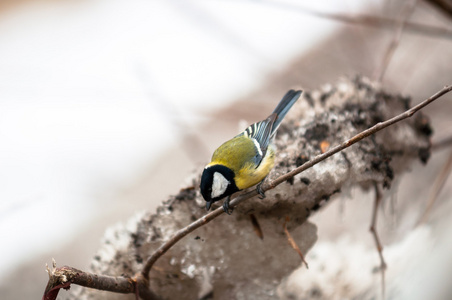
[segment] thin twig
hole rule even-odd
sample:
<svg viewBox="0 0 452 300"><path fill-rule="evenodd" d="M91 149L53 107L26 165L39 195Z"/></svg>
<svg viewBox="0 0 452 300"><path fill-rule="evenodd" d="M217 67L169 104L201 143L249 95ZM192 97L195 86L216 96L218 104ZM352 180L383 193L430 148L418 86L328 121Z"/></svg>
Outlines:
<svg viewBox="0 0 452 300"><path fill-rule="evenodd" d="M263 234L261 227L258 221L258 220L254 214L250 214L250 220L252 224L252 226L257 236L258 236L262 241L264 237Z"/></svg>
<svg viewBox="0 0 452 300"><path fill-rule="evenodd" d="M222 205L216 209L185 227L179 230L167 241L162 244L148 259L141 273L145 278L149 279L149 273L154 263L175 244L181 239L196 229L208 223L220 215L224 212ZM235 206L238 204L232 205L230 203L230 208ZM244 195L248 195L252 193L251 192L244 194ZM250 196L245 199L252 198Z"/></svg>
<svg viewBox="0 0 452 300"><path fill-rule="evenodd" d="M448 159L446 163L437 177L434 184L429 197L428 203L424 212L419 220L416 225L417 226L418 226L426 222L429 214L433 206L447 179L451 172L452 168L452 150L449 155Z"/></svg>
<svg viewBox="0 0 452 300"><path fill-rule="evenodd" d="M427 2L431 3L431 4L445 15L450 18L452 18L452 5L451 1L445 0L424 0Z"/></svg>
<svg viewBox="0 0 452 300"><path fill-rule="evenodd" d="M72 267L66 266L58 268L57 269L55 260L53 260L51 269L47 265L47 271L49 276L49 280L42 298L44 300L56 300L60 288L69 289L71 284L74 284L90 288L124 294L134 293L145 300L156 300L160 298L149 289L149 283L147 279L138 274L134 277L116 276L116 277L85 272Z"/></svg>
<svg viewBox="0 0 452 300"><path fill-rule="evenodd" d="M382 198L381 190L377 183L374 184L375 190L375 198L370 229L375 242L380 259L381 264L380 265L380 269L382 277L382 298L385 299L385 273L387 265L386 265L382 251L384 251L377 231L377 225L378 209L380 205Z"/></svg>
<svg viewBox="0 0 452 300"><path fill-rule="evenodd" d="M398 122L410 117L415 113L424 107L452 90L452 86L447 86L419 104L404 112L386 121L378 123L366 130L365 130L339 145L332 148L326 152L316 156L311 160L305 163L299 167L285 174L270 182L264 183L261 190L266 191L272 189L305 170L348 147L369 136L377 132ZM148 279L150 270L155 262L175 244L189 233L213 220L224 212L221 206L185 227L179 230L168 240L161 245L148 259L142 271L142 275ZM236 206L240 203L259 194L255 189L235 198L231 201L229 206L232 208Z"/></svg>
<svg viewBox="0 0 452 300"><path fill-rule="evenodd" d="M442 140L437 141L433 141L432 144L432 151L436 151L446 147L451 147L452 145L452 136L448 136L450 137L443 138Z"/></svg>
<svg viewBox="0 0 452 300"><path fill-rule="evenodd" d="M167 251L182 238L199 227L204 225L211 221L215 218L224 213L223 208L220 207L175 233L169 240L164 243L149 257L143 270L132 278L121 276L116 277L89 273L70 267L65 266L57 269L54 261L52 269L48 268L49 280L42 299L49 300L55 300L61 288L68 289L71 284L75 284L100 290L104 290L119 293L138 293L141 298L147 300L158 299L160 298L149 289L149 273L154 263ZM342 150L367 137L395 123L410 117L419 110L452 90L452 86L447 86L429 98L419 104L399 115L384 122L379 123L326 152L319 155L299 167L263 186L262 189L265 191L273 188L296 175ZM258 194L256 190L252 190L237 197L230 202L230 207L235 207L240 203Z"/></svg>
<svg viewBox="0 0 452 300"><path fill-rule="evenodd" d="M314 16L331 20L343 23L360 25L382 29L391 29L397 28L399 21L395 19L388 18L368 15L350 15L338 13L328 13L315 10L295 4L272 1L273 0L261 0L259 1L253 1L253 3L261 3L274 6L283 9L289 10L292 12L297 11ZM447 39L452 39L452 30L445 28L411 22L406 22L405 27L406 31L424 35L430 37L435 37Z"/></svg>
<svg viewBox="0 0 452 300"><path fill-rule="evenodd" d="M303 254L301 250L295 241L290 233L287 228L287 224L290 219L289 218L287 216L283 224L283 228L287 238L290 245L299 255L302 261L302 264L303 262L308 270L309 268L308 263L307 263Z"/></svg>
<svg viewBox="0 0 452 300"><path fill-rule="evenodd" d="M397 47L399 43L404 29L408 19L411 15L414 10L417 0L414 0L410 3L406 4L403 12L400 16L398 21L398 25L395 33L388 47L384 56L383 61L378 70L376 74L376 78L378 82L381 82L389 64Z"/></svg>
<svg viewBox="0 0 452 300"><path fill-rule="evenodd" d="M386 121L378 123L375 125L365 130L339 145L332 148L326 152L315 157L311 160L305 163L299 167L284 175L283 175L262 187L264 191L271 189L307 169L342 150L371 135L385 128L405 119L411 117L415 113L424 107L450 91L452 91L452 85L450 86L446 86L441 90L412 108ZM232 204L235 199L229 203Z"/></svg>

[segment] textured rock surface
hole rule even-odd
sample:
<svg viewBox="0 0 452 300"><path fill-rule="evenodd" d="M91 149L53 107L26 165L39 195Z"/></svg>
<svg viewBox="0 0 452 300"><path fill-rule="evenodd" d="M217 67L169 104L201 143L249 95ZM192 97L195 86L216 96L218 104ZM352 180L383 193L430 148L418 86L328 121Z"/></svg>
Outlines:
<svg viewBox="0 0 452 300"><path fill-rule="evenodd" d="M431 132L428 120L419 112L413 118L406 120L360 142L307 170L293 179L268 192L265 199L250 199L236 208L231 216L223 215L184 238L155 264L150 276L152 289L164 298L173 299L197 299L209 294L216 299L274 299L280 282L301 264L298 255L288 244L282 226L284 218L289 217L288 229L302 250L306 252L316 241L316 226L305 221L312 210L318 209L335 194L345 191L353 185L367 189L375 183L389 189L393 179L405 171L414 160L426 161L429 156L429 136ZM377 123L395 116L410 106L409 98L387 94L365 79L358 77L352 80L343 78L333 85L327 85L316 91L306 91L287 116L278 131L276 165L269 177L274 178L295 168L328 148L338 144ZM125 225L119 225L106 233L104 244L92 262L91 272L113 275L131 275L140 271L147 257L176 231L205 214L204 201L198 191L200 172L193 175L185 189L162 204L156 214L145 213L132 219ZM74 287L70 293L60 295L73 299L134 299L133 295L112 295ZM252 212L257 217L264 235L263 241L255 235L249 216Z"/></svg>

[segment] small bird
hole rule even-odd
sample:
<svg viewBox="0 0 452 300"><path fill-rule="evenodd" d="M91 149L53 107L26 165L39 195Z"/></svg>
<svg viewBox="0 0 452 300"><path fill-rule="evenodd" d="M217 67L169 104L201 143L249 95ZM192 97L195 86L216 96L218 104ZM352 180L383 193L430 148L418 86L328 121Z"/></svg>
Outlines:
<svg viewBox="0 0 452 300"><path fill-rule="evenodd" d="M200 190L206 202L206 208L208 211L213 203L227 197L223 204L223 208L226 213L230 214L230 210L229 206L230 196L234 193L258 184L257 191L262 197L266 197L260 187L274 165L275 147L273 141L277 130L281 122L294 103L298 100L302 91L289 90L279 103L271 115L264 120L251 125L238 135L222 144L213 154L211 161L204 169L201 179Z"/></svg>

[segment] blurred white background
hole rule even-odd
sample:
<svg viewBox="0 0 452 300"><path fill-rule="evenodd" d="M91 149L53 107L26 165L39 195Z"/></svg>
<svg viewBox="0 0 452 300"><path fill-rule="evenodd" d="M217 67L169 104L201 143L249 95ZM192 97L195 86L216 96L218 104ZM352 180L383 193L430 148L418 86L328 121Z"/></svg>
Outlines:
<svg viewBox="0 0 452 300"><path fill-rule="evenodd" d="M380 1L239 1L124 1L114 0L68 1L5 1L0 7L0 237L2 243L0 259L0 282L19 268L45 255L46 260L41 261L40 277L45 281L44 264L54 257L64 258L64 248L74 244L74 237L97 226L101 228L86 239L98 241L107 225L128 219L135 211L155 208L162 199L148 195L149 202L117 203L114 194L130 189L155 163L163 163L160 158L172 147L183 147L179 140L185 133L178 124L189 124L194 127L208 119L209 112L223 108L229 103L258 89L270 75L285 70L293 59L312 49L342 25L331 20L323 19L302 12L306 8L317 11L352 14L371 8L375 14L385 4ZM165 192L176 192L173 188L181 185L186 174L177 174ZM123 214L110 218L103 218L115 205L124 209ZM83 259L88 264L96 245L95 241ZM173 163L168 174L181 172ZM69 259L60 263L71 265Z"/></svg>
<svg viewBox="0 0 452 300"><path fill-rule="evenodd" d="M70 241L81 225L95 220L106 203L98 204L99 194L106 194L120 186L125 187L136 179L137 175L182 135L174 125L175 118L183 118L192 125L200 121L199 113L222 107L226 103L257 88L268 74L276 72L302 51L308 49L334 29L336 24L266 4L243 1L110 1L37 1L20 3L4 9L0 21L0 238L3 242L0 259L0 279L13 268L48 250L56 251L61 245ZM339 5L334 1L325 1L315 9L358 11L361 1L348 1ZM164 106L165 102L178 111L176 117ZM314 6L309 0L304 5Z"/></svg>

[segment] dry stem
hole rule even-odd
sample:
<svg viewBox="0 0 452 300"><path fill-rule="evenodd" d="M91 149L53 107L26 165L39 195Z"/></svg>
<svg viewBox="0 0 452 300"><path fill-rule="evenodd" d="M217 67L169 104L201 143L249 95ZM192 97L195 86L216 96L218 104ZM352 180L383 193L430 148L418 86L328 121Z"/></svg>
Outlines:
<svg viewBox="0 0 452 300"><path fill-rule="evenodd" d="M406 4L405 8L400 17L398 21L398 27L388 47L384 56L383 61L381 65L376 74L377 82L381 82L383 78L389 64L398 45L400 41L402 34L407 22L408 18L410 17L414 10L417 0L413 0L412 3Z"/></svg>
<svg viewBox="0 0 452 300"><path fill-rule="evenodd" d="M284 182L305 170L348 147L369 136L377 132L398 122L410 117L415 113L424 107L452 90L452 85L445 87L427 99L401 114L386 121L378 123L370 128L365 130L339 145L332 148L326 152L315 157L311 160L305 163L299 167L281 176L270 182L264 183L261 190L266 191L274 188ZM148 259L143 269L142 274L145 278L149 278L149 273L154 263L175 244L182 238L196 229L206 224L225 212L221 206L218 208L176 232L171 238L160 246ZM244 201L259 194L256 190L252 190L233 199L229 205L232 208Z"/></svg>
<svg viewBox="0 0 452 300"><path fill-rule="evenodd" d="M328 13L317 11L297 5L266 0L262 0L257 3L262 3L285 9L292 11L299 11L306 14L339 22L350 24L386 29L393 29L398 27L400 21L396 19L367 15L350 15L338 13ZM424 35L430 37L436 37L446 39L452 39L452 33L451 29L406 21L404 27L407 32L411 32Z"/></svg>
<svg viewBox="0 0 452 300"><path fill-rule="evenodd" d="M60 288L69 289L70 285L74 284L99 290L109 291L117 293L121 293L125 294L134 293L138 294L142 299L151 300L159 299L148 287L148 281L138 275L137 277L133 278L121 276L113 277L114 276L100 275L86 272L67 266L56 268L56 262L53 260L52 268L47 267L47 271L49 275L49 280L42 299L45 300L55 300L58 294Z"/></svg>
<svg viewBox="0 0 452 300"><path fill-rule="evenodd" d="M452 151L451 151L447 160L447 161L440 172L435 181L432 189L430 195L426 208L421 217L418 221L416 225L417 226L418 226L426 222L428 218L428 216L445 183L452 170Z"/></svg>
<svg viewBox="0 0 452 300"><path fill-rule="evenodd" d="M378 234L377 227L378 209L380 205L382 198L382 194L379 186L375 182L375 197L374 206L372 212L372 218L370 228L370 230L374 239L376 246L380 259L380 269L382 277L382 292L383 300L385 297L385 272L387 266L382 252L383 248Z"/></svg>

